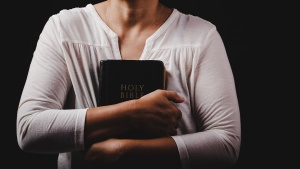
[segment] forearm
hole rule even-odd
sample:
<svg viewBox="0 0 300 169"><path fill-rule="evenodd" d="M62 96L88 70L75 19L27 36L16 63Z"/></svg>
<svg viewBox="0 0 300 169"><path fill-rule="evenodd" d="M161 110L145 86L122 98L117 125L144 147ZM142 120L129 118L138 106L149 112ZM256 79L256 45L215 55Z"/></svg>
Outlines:
<svg viewBox="0 0 300 169"><path fill-rule="evenodd" d="M179 154L177 150L177 146L173 138L169 137L161 137L163 138L147 139L109 139L101 142L97 142L87 149L85 156L85 160L88 165L92 165L95 167L115 169L120 169L127 168L136 169L140 168L147 169L151 169L155 168L157 169L164 168L173 169L180 168L180 161Z"/></svg>
<svg viewBox="0 0 300 169"><path fill-rule="evenodd" d="M114 105L105 106L88 109L86 116L85 129L85 145L88 146L94 143L112 138L138 139L141 138L159 138L165 136L176 135L177 130L181 116L181 112L172 102L178 103L184 101L183 97L178 96L177 93L170 91L158 90L146 95L139 99L122 102Z"/></svg>
<svg viewBox="0 0 300 169"><path fill-rule="evenodd" d="M121 157L121 163L128 167L133 168L157 168L155 169L164 168L173 169L180 168L180 160L177 147L175 141L170 137L165 137L161 138L152 139L144 140L128 140L124 141L123 151L123 155Z"/></svg>
<svg viewBox="0 0 300 169"><path fill-rule="evenodd" d="M120 103L115 105L109 106L105 106L94 108L92 108L88 109L86 116L85 131L85 145L87 146L99 141L105 140L109 138L116 137L121 134L127 132L130 128L128 120L128 114L133 111L133 105L132 101L127 101L129 102Z"/></svg>

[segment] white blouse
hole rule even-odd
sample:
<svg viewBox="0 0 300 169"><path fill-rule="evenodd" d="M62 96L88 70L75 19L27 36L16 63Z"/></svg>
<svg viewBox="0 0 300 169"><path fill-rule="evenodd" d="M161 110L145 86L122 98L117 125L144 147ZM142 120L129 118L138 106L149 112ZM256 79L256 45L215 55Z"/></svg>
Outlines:
<svg viewBox="0 0 300 169"><path fill-rule="evenodd" d="M98 88L98 74L100 60L107 59L121 59L117 35L101 20L92 4L83 7L64 10L50 17L40 35L32 60L19 105L17 117L17 137L20 148L27 152L42 153L59 153L58 162L58 168L64 168L73 169L82 167L82 157L80 151L84 149L84 131L85 117L87 108L97 106ZM167 72L167 81L166 88L177 92L186 99L184 103L179 103L178 107L182 113L178 135L172 137L177 144L181 160L182 168L214 168L213 166L223 165L228 160L230 164L237 160L240 148L241 136L240 115L233 74L230 65L223 42L215 26L211 23L199 17L185 14L175 9L167 21L153 34L147 40L140 60L162 60Z"/></svg>

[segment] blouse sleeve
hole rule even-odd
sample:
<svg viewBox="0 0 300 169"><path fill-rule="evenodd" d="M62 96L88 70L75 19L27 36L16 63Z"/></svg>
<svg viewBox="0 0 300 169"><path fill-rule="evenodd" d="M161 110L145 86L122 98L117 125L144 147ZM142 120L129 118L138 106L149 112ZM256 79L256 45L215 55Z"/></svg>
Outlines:
<svg viewBox="0 0 300 169"><path fill-rule="evenodd" d="M50 17L40 35L29 69L27 78L23 90L19 104L17 115L17 137L18 143L21 149L28 152L41 153L56 153L83 149L83 132L86 109L67 109L63 110L63 106L70 90L72 86L69 73L66 64L61 46L61 42L59 37L60 33L54 18Z"/></svg>
<svg viewBox="0 0 300 169"><path fill-rule="evenodd" d="M191 107L197 128L197 132L193 133L174 136L173 137L178 147L179 152L183 169L194 169L199 168L203 169L210 168L217 168L221 166L227 166L233 164L238 158L240 147L241 136L239 107L235 88L235 84L233 75L223 42L218 32L215 28L210 30L205 39L203 44L198 51L199 55L194 58L190 79Z"/></svg>

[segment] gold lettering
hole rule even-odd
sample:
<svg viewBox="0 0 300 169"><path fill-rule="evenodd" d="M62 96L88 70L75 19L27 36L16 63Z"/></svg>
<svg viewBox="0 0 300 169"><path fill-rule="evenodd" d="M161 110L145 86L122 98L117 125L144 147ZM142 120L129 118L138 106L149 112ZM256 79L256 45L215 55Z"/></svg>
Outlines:
<svg viewBox="0 0 300 169"><path fill-rule="evenodd" d="M126 92L126 84L121 84L121 91L125 90Z"/></svg>
<svg viewBox="0 0 300 169"><path fill-rule="evenodd" d="M120 94L120 98L124 98L124 92L121 92Z"/></svg>
<svg viewBox="0 0 300 169"><path fill-rule="evenodd" d="M138 99L144 95L144 93L142 92L120 92L120 98L123 99Z"/></svg>
<svg viewBox="0 0 300 169"><path fill-rule="evenodd" d="M120 98L125 99L137 99L143 96L144 96L144 91L143 93L144 87L144 85L142 84L136 84L138 85L130 84L121 84L120 87L121 91L120 94Z"/></svg>
<svg viewBox="0 0 300 169"><path fill-rule="evenodd" d="M134 89L134 85L129 84L127 88L129 91L133 91Z"/></svg>
<svg viewBox="0 0 300 169"><path fill-rule="evenodd" d="M129 96L131 99L134 98L134 92L130 92L129 94L131 95Z"/></svg>
<svg viewBox="0 0 300 169"><path fill-rule="evenodd" d="M140 89L140 91L144 91L143 90L144 85L139 85Z"/></svg>
<svg viewBox="0 0 300 169"><path fill-rule="evenodd" d="M133 91L143 91L143 89L144 85L138 84L140 85L126 84L121 84L120 88L122 92L123 91L128 91L126 90Z"/></svg>

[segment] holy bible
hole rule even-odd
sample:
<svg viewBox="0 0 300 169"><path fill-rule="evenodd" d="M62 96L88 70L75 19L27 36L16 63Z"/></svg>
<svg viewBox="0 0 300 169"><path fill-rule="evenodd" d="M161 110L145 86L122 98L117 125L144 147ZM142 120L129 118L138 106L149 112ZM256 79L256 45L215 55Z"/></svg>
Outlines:
<svg viewBox="0 0 300 169"><path fill-rule="evenodd" d="M166 73L164 65L162 61L158 60L100 60L99 79L99 98L98 102L99 106L109 105L114 104L133 99L137 99L149 93L158 89L165 89L165 79Z"/></svg>

